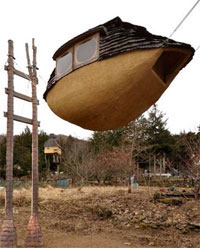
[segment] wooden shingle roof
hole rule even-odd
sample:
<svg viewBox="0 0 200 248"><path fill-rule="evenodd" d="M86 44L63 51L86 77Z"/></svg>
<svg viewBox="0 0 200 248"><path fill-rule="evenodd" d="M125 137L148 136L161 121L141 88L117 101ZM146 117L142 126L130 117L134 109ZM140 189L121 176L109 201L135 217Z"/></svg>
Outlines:
<svg viewBox="0 0 200 248"><path fill-rule="evenodd" d="M78 42L98 32L100 33L99 48L99 56L98 60L106 59L120 54L138 49L150 49L162 47L166 47L185 48L190 49L192 52L191 58L182 66L184 67L192 58L194 53L194 49L188 44L183 43L175 41L166 37L161 36L152 34L144 27L135 25L127 22L123 22L119 17L117 17L103 24L89 30L79 35L67 42L58 49L53 56L54 60L66 52L70 47L74 45ZM48 92L56 83L58 81L55 76L55 69L54 69L47 84L47 88L44 94L44 100Z"/></svg>

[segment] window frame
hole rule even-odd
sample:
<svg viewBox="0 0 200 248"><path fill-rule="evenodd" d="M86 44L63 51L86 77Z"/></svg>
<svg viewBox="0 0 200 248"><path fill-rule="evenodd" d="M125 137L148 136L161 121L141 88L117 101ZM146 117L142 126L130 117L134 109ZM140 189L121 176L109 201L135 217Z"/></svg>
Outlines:
<svg viewBox="0 0 200 248"><path fill-rule="evenodd" d="M73 66L74 54L73 47L70 48L63 54L56 59L56 78L57 80L68 74L73 71ZM72 57L71 55L72 60L71 61L71 65L68 70L67 70L61 74L58 74L58 63L59 59L60 59L69 53L71 53Z"/></svg>
<svg viewBox="0 0 200 248"><path fill-rule="evenodd" d="M82 40L74 45L74 69L76 69L91 63L95 61L99 58L99 33L97 33L95 34L90 36ZM80 62L76 59L77 49L79 46L87 41L91 40L94 39L96 40L97 47L96 45L96 50L93 56L89 59L83 62Z"/></svg>
<svg viewBox="0 0 200 248"><path fill-rule="evenodd" d="M56 66L55 77L56 81L60 79L68 74L72 72L76 69L80 68L97 60L98 60L99 56L99 47L100 33L98 32L94 34L87 37L76 43L69 48L61 55L57 58L56 59ZM81 44L87 42L85 41L93 40L91 39L95 39L97 44L95 53L94 54L91 58L83 62L80 62L76 60L76 53L77 49ZM72 55L72 60L70 68L63 73L62 74L58 74L58 60L65 56L65 55L69 53L73 54Z"/></svg>

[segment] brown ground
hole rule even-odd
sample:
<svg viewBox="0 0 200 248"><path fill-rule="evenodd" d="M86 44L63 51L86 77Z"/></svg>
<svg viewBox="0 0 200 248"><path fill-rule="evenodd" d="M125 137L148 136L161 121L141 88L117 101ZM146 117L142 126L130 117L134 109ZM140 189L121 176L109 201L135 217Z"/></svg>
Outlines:
<svg viewBox="0 0 200 248"><path fill-rule="evenodd" d="M200 248L200 201L184 198L176 200L153 200L153 194L160 189L156 188L149 189L144 187L137 188L130 194L127 193L127 188L123 187L85 187L80 190L76 189L62 189L49 187L40 189L40 200L39 205L40 219L43 235L44 247L51 248L114 248L132 247L137 248L148 247L193 248ZM26 189L23 189L14 191L14 208L15 224L17 228L19 245L22 247L25 231L30 215L30 190ZM0 193L0 218L3 219L4 213L4 198L2 193Z"/></svg>

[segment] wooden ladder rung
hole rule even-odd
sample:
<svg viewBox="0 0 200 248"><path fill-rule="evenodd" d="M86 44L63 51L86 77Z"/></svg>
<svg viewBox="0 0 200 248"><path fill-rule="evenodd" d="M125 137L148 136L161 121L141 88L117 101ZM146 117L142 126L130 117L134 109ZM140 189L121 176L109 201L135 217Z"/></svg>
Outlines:
<svg viewBox="0 0 200 248"><path fill-rule="evenodd" d="M28 118L16 115L13 115L13 120L20 122L22 122L28 124L33 125L33 120ZM4 117L8 117L8 113L6 112L4 112ZM38 122L38 128L40 126L40 122Z"/></svg>
<svg viewBox="0 0 200 248"><path fill-rule="evenodd" d="M32 98L23 94L13 91L13 96L22 100L29 101L27 102L32 102ZM5 88L5 93L8 94L9 94L9 89L7 88ZM39 100L37 100L37 105L39 105Z"/></svg>
<svg viewBox="0 0 200 248"><path fill-rule="evenodd" d="M29 75L22 72L18 70L14 69L14 74L23 78L30 81L30 79Z"/></svg>
<svg viewBox="0 0 200 248"><path fill-rule="evenodd" d="M30 81L30 76L29 75L22 72L14 68L13 67L13 72L14 74L23 78ZM5 66L4 69L8 71L9 70L9 66Z"/></svg>

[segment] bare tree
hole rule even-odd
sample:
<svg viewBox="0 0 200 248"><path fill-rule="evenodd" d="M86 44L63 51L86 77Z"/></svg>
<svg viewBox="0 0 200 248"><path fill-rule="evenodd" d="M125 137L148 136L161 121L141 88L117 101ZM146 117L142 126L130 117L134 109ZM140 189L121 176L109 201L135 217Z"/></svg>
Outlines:
<svg viewBox="0 0 200 248"><path fill-rule="evenodd" d="M93 161L87 142L82 140L79 140L70 136L69 137L61 136L59 137L58 138L58 142L62 148L63 152L62 155L61 170L68 176L72 178L74 182L78 182L79 184L83 185L85 181L88 181L92 176L92 171Z"/></svg>
<svg viewBox="0 0 200 248"><path fill-rule="evenodd" d="M200 133L199 133L195 135L191 133L188 134L190 135L182 135L181 139L182 143L182 147L184 154L182 154L180 161L180 168L184 176L189 179L193 186L194 186L194 190L195 198L199 198L200 190Z"/></svg>

